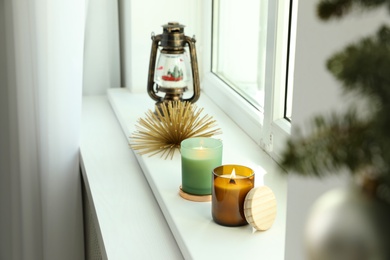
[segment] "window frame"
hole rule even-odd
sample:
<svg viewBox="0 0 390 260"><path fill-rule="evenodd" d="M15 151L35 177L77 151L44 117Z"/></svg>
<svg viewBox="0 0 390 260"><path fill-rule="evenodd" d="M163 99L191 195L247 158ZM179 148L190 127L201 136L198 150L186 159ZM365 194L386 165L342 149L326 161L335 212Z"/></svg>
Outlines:
<svg viewBox="0 0 390 260"><path fill-rule="evenodd" d="M204 93L214 100L219 107L228 114L231 119L235 122L263 149L274 159L278 162L286 139L291 134L291 122L285 118L285 96L287 84L292 84L293 66L294 59L293 48L295 40L296 8L296 1L290 0L280 0L276 1L269 1L268 6L268 14L266 64L264 93L265 97L264 104L264 112L258 110L247 101L212 72L212 54L213 0L209 5L205 4L203 12L205 19L203 25L203 29L204 35L202 63L204 73L202 83L202 89ZM288 27L291 20L291 28ZM288 49L288 43L291 49ZM289 72L287 76L287 67Z"/></svg>

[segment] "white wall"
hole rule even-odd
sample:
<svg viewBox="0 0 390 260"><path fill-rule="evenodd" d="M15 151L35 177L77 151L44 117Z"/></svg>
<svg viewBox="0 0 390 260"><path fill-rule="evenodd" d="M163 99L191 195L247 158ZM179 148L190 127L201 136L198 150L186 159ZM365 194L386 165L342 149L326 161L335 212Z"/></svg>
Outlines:
<svg viewBox="0 0 390 260"><path fill-rule="evenodd" d="M322 22L317 18L315 9L317 1L298 1L298 8L297 35L295 62L293 111L293 129L299 127L307 132L307 124L314 115L325 113L338 109L342 109L345 105L345 99L342 95L340 85L325 68L325 61L334 53L341 50L347 44L364 36L373 34L381 23L385 20L389 21L387 10L381 10L358 15L354 14L346 19L327 22ZM341 177L333 177L322 180L301 178L290 174L288 188L288 197L286 249L286 260L305 259L304 251L303 232L308 211L313 202L325 191L336 186L344 185L348 182Z"/></svg>
<svg viewBox="0 0 390 260"><path fill-rule="evenodd" d="M105 94L107 89L121 86L120 71L119 27L118 8L118 2L109 0L93 0L88 3L87 9L84 52L83 81L83 95L100 95Z"/></svg>
<svg viewBox="0 0 390 260"><path fill-rule="evenodd" d="M185 34L191 37L196 34L198 41L201 35L200 30L202 23L199 8L201 1L189 0L184 2L179 0L167 0L163 1L153 0L120 0L116 1L104 0L89 1L87 12L85 40L83 83L83 95L98 95L105 94L107 88L126 87L135 92L146 92L151 43L151 33L162 34L162 25L172 21L177 21L185 25ZM199 42L195 48L200 49Z"/></svg>

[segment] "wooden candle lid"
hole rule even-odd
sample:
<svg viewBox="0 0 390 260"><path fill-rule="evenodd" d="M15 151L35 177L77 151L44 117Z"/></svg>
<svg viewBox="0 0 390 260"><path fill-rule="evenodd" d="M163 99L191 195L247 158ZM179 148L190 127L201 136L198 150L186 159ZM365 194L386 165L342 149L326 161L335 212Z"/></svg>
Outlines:
<svg viewBox="0 0 390 260"><path fill-rule="evenodd" d="M251 226L257 230L262 231L269 229L272 225L276 217L277 208L276 205L276 199L271 189L266 186L262 186L253 189L249 191L245 199L244 206L244 213L247 221Z"/></svg>

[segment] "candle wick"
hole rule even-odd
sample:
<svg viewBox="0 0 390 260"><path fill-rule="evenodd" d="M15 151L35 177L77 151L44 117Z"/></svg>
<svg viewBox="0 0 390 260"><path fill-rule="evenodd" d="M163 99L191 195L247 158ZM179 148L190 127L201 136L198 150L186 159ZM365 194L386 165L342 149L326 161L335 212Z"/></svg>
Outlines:
<svg viewBox="0 0 390 260"><path fill-rule="evenodd" d="M235 180L231 178L230 179L229 183L232 184L236 184Z"/></svg>

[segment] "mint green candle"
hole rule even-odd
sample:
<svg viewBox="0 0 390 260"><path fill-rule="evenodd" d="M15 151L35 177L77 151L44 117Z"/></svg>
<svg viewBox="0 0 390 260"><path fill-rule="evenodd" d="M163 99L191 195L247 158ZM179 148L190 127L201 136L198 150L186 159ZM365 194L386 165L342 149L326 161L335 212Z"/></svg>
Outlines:
<svg viewBox="0 0 390 260"><path fill-rule="evenodd" d="M182 190L187 193L195 195L210 195L211 193L213 169L221 165L222 163L222 143L219 139L201 137L187 139L181 142L181 152L182 174Z"/></svg>

